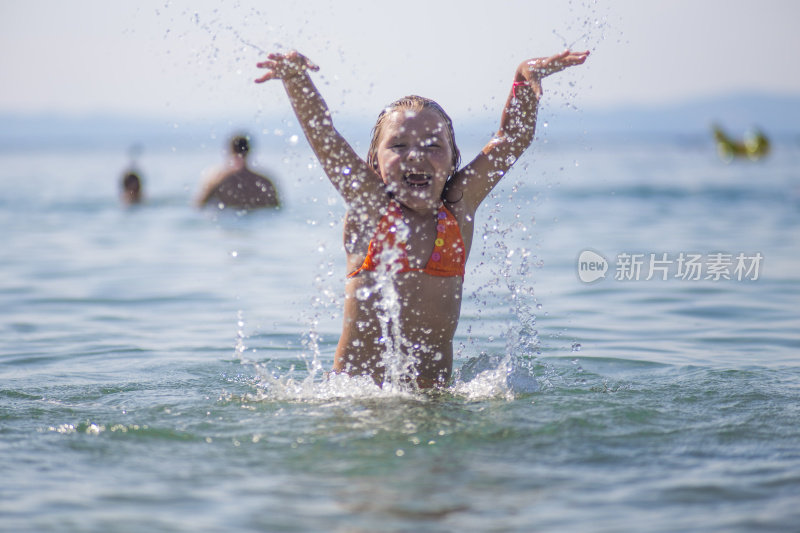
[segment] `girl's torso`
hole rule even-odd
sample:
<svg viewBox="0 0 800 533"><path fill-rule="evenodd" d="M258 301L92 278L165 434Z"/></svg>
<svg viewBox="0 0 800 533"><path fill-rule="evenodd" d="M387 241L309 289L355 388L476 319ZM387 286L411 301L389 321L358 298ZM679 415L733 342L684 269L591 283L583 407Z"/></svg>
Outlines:
<svg viewBox="0 0 800 533"><path fill-rule="evenodd" d="M430 386L448 381L452 368L452 340L459 320L463 283L462 275L434 275L424 272L437 248L436 238L441 238L440 219L432 214L409 213L404 208L403 212L409 228L405 251L409 267L416 270L392 274L394 295L389 291L379 289L381 280L386 278L386 272L379 268L373 271L363 270L347 280L345 298L343 332L337 348L334 370L355 374L370 374L379 382L383 382L383 367L379 364L386 349L386 336L391 333L391 327L399 325L399 339L392 340L403 353L410 353L417 357L418 383L422 386ZM349 213L345 225L345 242L348 273L362 268L371 241L375 238L378 223L366 228L353 213ZM457 203L446 205L459 227L465 262L472 240L473 220ZM388 314L389 324L382 316Z"/></svg>

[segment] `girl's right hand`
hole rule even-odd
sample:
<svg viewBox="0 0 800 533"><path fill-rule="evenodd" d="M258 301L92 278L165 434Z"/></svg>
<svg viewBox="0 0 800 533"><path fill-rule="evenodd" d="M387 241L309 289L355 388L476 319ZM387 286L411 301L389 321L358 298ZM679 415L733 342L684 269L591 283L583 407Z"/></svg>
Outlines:
<svg viewBox="0 0 800 533"><path fill-rule="evenodd" d="M269 54L267 60L256 64L258 68L264 68L268 69L263 76L255 80L256 83L261 83L273 79L281 79L285 80L302 75L307 70L318 71L319 67L313 63L306 57L296 51L291 51L285 54L274 53Z"/></svg>

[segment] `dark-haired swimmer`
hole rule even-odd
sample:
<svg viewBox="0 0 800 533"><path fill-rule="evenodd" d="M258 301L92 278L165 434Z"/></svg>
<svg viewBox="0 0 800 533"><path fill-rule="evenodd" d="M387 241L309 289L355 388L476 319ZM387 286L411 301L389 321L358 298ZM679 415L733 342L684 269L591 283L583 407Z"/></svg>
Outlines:
<svg viewBox="0 0 800 533"><path fill-rule="evenodd" d="M219 173L206 183L196 202L199 207L203 207L212 202L221 208L249 209L266 208L276 208L280 206L278 194L274 184L268 177L255 172L248 167L247 159L250 149L249 139L243 135L232 137L230 148L231 156L226 170Z"/></svg>
<svg viewBox="0 0 800 533"><path fill-rule="evenodd" d="M142 202L142 181L138 172L134 170L128 170L123 176L121 183L121 197L124 204L129 205L138 204Z"/></svg>

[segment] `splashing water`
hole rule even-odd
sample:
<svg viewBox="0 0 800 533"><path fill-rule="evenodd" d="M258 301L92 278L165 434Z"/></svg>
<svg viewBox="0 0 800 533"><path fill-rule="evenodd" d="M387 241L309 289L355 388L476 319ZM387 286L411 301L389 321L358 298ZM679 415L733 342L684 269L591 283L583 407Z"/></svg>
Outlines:
<svg viewBox="0 0 800 533"><path fill-rule="evenodd" d="M401 312L402 302L396 285L397 275L401 267L399 262L401 251L396 247L385 247L380 254L379 261L380 266L375 277L376 281L373 289L377 294L377 307L384 349L379 366L384 368L384 381L382 386L388 390L397 390L401 392L409 389L411 383L415 383L418 358L409 350L404 350L409 344L402 335ZM406 241L409 235L409 227L401 220L397 225L396 238L399 242Z"/></svg>
<svg viewBox="0 0 800 533"><path fill-rule="evenodd" d="M324 372L321 360L318 329L319 315L306 316L306 321L310 327L302 342L304 350L300 357L305 364L305 372L293 367L276 370L267 367L275 362L263 363L245 360L242 356L245 351L244 323L240 312L238 316L237 345L236 352L244 364L250 365L257 371L256 390L249 399L257 401L324 402L343 399L384 398L426 398L429 392L416 389L416 368L419 361L402 333L401 314L401 297L396 284L397 274L402 264L397 260L402 252L397 248L385 246L378 261L379 266L371 278L375 283L357 289L356 297L361 300L374 299L383 347L379 364L384 369L384 381L380 386L367 376L352 376ZM538 352L538 338L535 328L535 318L524 295L526 289L514 283L511 271L527 272L530 254L524 250L514 254L507 248L499 248L504 256L515 259L504 264L502 276L512 294L516 312L522 324L510 325L505 335L507 348L502 355L489 355L485 353L469 360L460 368L455 369L453 381L449 387L439 391L472 401L491 398L514 399L515 395L533 393L540 389L533 368L535 361L530 354ZM401 223L397 229L397 240L407 240L408 228ZM313 307L317 309L325 303L316 298ZM326 292L320 287L317 294ZM322 281L318 276L317 283L322 285Z"/></svg>
<svg viewBox="0 0 800 533"><path fill-rule="evenodd" d="M483 349L478 357L470 359L464 364L457 379L467 385L459 385L458 390L471 394L476 386L500 388L510 394L535 392L540 389L536 374L537 357L541 354L535 314L543 307L536 301L530 278L532 270L541 266L541 261L530 251L529 242L533 236L520 214L528 210L522 205L515 206L517 212L511 224L500 220L507 215L508 206L497 200L493 205L483 229L482 238L476 241L482 244L480 267L489 269L491 273L488 280L469 297L477 301L479 316L505 302L510 304L509 310L514 319L506 325L500 336L505 342L505 350L500 354L490 354ZM511 184L511 192L516 193L522 184ZM493 195L491 199L498 200L499 195ZM513 194L508 197L509 201L513 199ZM472 339L473 345L478 340ZM491 335L488 340L494 341Z"/></svg>
<svg viewBox="0 0 800 533"><path fill-rule="evenodd" d="M282 371L270 370L265 364L246 360L241 356L246 351L241 311L238 315L236 353L242 363L253 366L257 372L259 392L255 395L256 399L300 401L324 401L336 398L402 397L419 394L416 385L418 358L409 347L413 344L404 338L401 317L402 300L396 282L401 265L400 258L403 251L399 248L388 246L383 248L377 260L379 266L370 278L375 283L358 288L355 296L360 300L373 300L380 330L380 343L383 349L377 366L383 369L384 378L382 384L378 385L369 376L351 376L325 372L321 363L320 338L318 331L320 307L340 303L334 295L327 300L316 296L311 307L315 312L303 319L310 326L302 341L304 350L300 355L306 370L305 375L298 375L294 366ZM409 229L402 221L397 226L395 236L398 241L407 241ZM316 279L317 295L329 293L325 288L326 281L319 275Z"/></svg>
<svg viewBox="0 0 800 533"><path fill-rule="evenodd" d="M553 29L552 34L561 40L563 48L572 49L579 43L584 43L580 46L587 46L594 50L599 42L605 39L609 26L607 7L598 5L596 0L581 2L576 5L570 2L572 8L576 13L576 17L561 30ZM563 33L573 35L568 39ZM575 33L580 35L574 38Z"/></svg>

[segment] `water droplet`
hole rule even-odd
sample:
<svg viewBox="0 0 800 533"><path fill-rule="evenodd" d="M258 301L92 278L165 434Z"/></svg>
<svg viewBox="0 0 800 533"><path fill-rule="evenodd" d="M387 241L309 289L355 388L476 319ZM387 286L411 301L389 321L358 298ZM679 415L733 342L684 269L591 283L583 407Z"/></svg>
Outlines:
<svg viewBox="0 0 800 533"><path fill-rule="evenodd" d="M572 352L578 352L580 351L582 347L580 343L573 343L571 348L572 350Z"/></svg>
<svg viewBox="0 0 800 533"><path fill-rule="evenodd" d="M357 299L362 300L362 301L367 299L371 296L372 292L370 288L366 287L361 287L356 291L356 295Z"/></svg>

